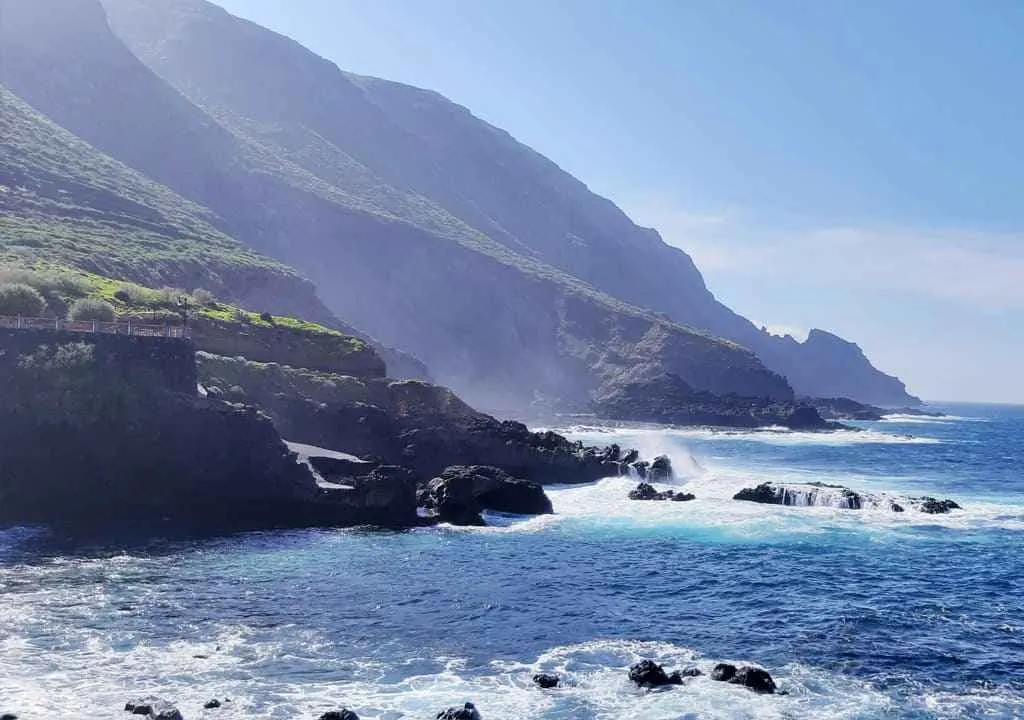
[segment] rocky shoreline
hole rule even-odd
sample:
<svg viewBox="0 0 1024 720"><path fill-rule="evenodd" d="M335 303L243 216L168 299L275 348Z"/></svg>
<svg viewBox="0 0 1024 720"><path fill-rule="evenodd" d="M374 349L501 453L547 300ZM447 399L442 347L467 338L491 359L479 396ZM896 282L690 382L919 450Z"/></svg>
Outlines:
<svg viewBox="0 0 1024 720"><path fill-rule="evenodd" d="M780 691L772 675L761 667L720 662L703 670L695 664L669 673L653 659L644 659L629 667L627 673L628 680L640 692L657 692L678 688L685 690L687 685L697 682L714 682L742 687L758 695L787 694L784 690ZM151 696L127 701L122 709L129 715L147 720L186 720L186 716L176 704L163 698ZM465 702L436 712L435 720L483 720L483 715L474 702ZM557 692L572 685L557 674L537 673L532 676L532 685L540 692ZM315 720L359 720L358 711L345 707L315 715ZM232 706L231 698L214 698L203 704L202 710L214 710ZM0 715L0 720L19 720L15 714Z"/></svg>

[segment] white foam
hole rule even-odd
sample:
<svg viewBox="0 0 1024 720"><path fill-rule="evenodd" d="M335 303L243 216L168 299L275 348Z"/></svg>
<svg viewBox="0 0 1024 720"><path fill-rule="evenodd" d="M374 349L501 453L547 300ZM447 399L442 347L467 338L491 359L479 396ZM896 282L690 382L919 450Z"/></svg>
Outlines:
<svg viewBox="0 0 1024 720"><path fill-rule="evenodd" d="M372 660L344 661L334 658L331 646L299 628L284 628L294 635L289 643L260 642L245 628L223 628L207 643L174 642L163 648L141 642L126 650L115 650L109 638L94 633L79 648L61 653L59 666L22 653L0 660L4 673L4 701L24 718L67 717L69 709L103 720L121 718L124 701L139 695L156 695L173 701L188 718L233 720L254 717L277 719L312 717L344 706L355 710L363 720L408 720L431 717L446 707L473 701L487 720L520 720L527 718L618 720L625 717L658 720L696 719L803 720L915 716L915 711L938 710L941 717L1006 717L1023 700L1008 690L966 696L950 692L924 693L912 701L901 701L856 679L801 664L767 668L786 695L757 695L743 688L710 680L709 673L716 663L757 664L749 658L705 658L693 649L667 643L603 639L552 648L531 662L498 659L472 670L463 658L409 659L392 664ZM670 670L696 665L706 674L664 691L642 691L628 682L627 667L649 657ZM533 686L531 679L536 672L555 672L563 679L561 688L544 692ZM233 699L215 711L202 711L202 704L212 697ZM293 673L268 674L266 667L293 666Z"/></svg>

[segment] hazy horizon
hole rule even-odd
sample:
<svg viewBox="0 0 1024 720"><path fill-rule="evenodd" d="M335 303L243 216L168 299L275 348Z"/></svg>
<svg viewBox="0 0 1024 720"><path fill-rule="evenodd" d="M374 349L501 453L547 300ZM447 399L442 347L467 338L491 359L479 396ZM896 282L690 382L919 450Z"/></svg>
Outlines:
<svg viewBox="0 0 1024 720"><path fill-rule="evenodd" d="M754 2L648 2L628 8L609 2L524 3L440 1L425 6L388 0L371 4L322 0L217 0L227 10L289 36L348 70L436 90L544 154L694 258L712 291L728 306L775 332L800 336L816 326L857 342L879 369L897 375L925 400L1024 403L1024 385L1017 378L1024 337L1017 324L1024 307L1024 211L1012 191L1024 178L1018 161L1024 142L1014 130L1024 102L1014 90L1024 74L1014 43L1024 25L1024 8L998 1L983 15L964 3L934 2L925 13L908 1L874 8L843 2L820 7L780 1L768 15Z"/></svg>

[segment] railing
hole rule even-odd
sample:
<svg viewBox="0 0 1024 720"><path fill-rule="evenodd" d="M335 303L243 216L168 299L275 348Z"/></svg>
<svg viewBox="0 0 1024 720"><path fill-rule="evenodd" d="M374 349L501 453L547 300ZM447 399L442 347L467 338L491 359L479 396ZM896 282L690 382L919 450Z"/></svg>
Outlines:
<svg viewBox="0 0 1024 720"><path fill-rule="evenodd" d="M183 326L147 324L137 322L132 319L111 322L91 321L73 321L56 318L34 318L15 316L0 316L0 328L28 330L43 330L111 334L131 336L178 338L187 338L191 336L189 329Z"/></svg>

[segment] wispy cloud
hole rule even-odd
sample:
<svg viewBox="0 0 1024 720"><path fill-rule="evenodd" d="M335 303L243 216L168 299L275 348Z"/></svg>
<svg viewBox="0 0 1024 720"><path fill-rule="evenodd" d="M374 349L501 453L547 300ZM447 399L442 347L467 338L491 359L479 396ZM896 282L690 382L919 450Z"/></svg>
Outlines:
<svg viewBox="0 0 1024 720"><path fill-rule="evenodd" d="M787 231L760 226L737 213L712 215L692 214L659 202L642 202L631 208L640 223L659 229L666 241L689 252L699 267L710 274L726 274L766 278L798 278L803 285L878 291L908 292L956 300L990 310L1024 309L1024 236L992 234L952 230L888 227L836 227L800 228Z"/></svg>

